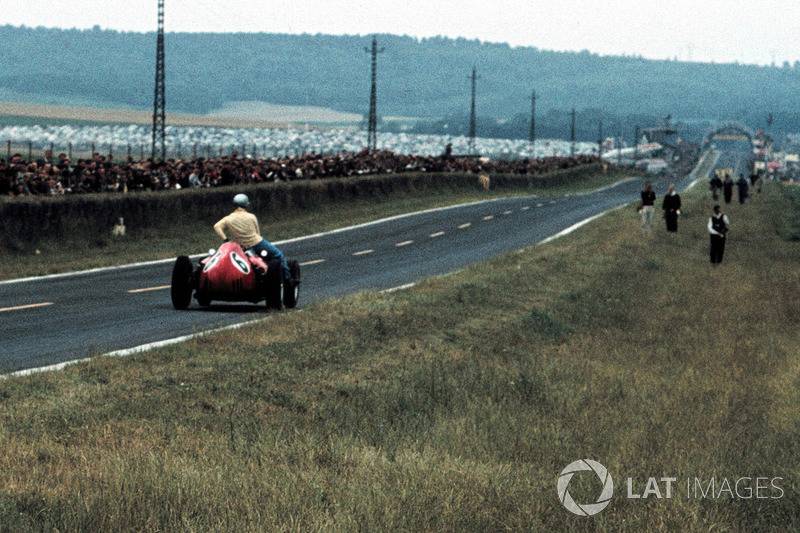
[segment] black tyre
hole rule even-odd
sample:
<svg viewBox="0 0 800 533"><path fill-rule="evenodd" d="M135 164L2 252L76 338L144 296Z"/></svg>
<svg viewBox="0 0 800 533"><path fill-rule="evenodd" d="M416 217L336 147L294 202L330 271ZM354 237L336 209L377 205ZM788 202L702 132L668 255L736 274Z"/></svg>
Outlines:
<svg viewBox="0 0 800 533"><path fill-rule="evenodd" d="M266 308L273 310L281 310L281 303L282 275L282 265L280 260L274 259L268 262L267 271L265 275L264 288L264 293L266 301Z"/></svg>
<svg viewBox="0 0 800 533"><path fill-rule="evenodd" d="M192 292L193 288L192 286L193 272L194 268L191 259L187 256L179 256L176 260L173 268L171 286L171 297L174 308L178 310L184 310L188 308L191 302Z"/></svg>
<svg viewBox="0 0 800 533"><path fill-rule="evenodd" d="M300 268L298 262L293 260L288 262L291 275L291 281L288 282L284 281L283 288L283 304L288 309L292 309L296 307L299 299L300 291Z"/></svg>

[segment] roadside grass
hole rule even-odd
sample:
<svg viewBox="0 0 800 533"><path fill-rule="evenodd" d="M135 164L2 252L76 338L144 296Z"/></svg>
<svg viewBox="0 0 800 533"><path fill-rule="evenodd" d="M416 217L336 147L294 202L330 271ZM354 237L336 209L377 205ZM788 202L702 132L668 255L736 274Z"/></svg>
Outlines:
<svg viewBox="0 0 800 533"><path fill-rule="evenodd" d="M0 381L0 522L7 531L332 531L791 531L799 525L800 388L798 226L781 219L800 199L798 190L771 184L744 205L725 206L733 225L723 265L711 269L705 225L712 203L700 186L686 193L679 234L667 235L659 223L653 237L640 236L634 209L619 209L557 241L511 254L389 294L367 292L274 316L256 325L125 358L100 358L56 372ZM611 506L590 519L572 515L560 505L556 491L557 476L566 465L584 457L606 464L616 484ZM782 478L759 499L687 497L686 479L717 479ZM625 479L632 477L640 494L648 477L677 477L672 499L627 499ZM600 487L576 476L569 488L576 502L595 502Z"/></svg>
<svg viewBox="0 0 800 533"><path fill-rule="evenodd" d="M173 217L159 225L131 232L125 238L115 238L110 235L102 238L49 239L34 247L20 246L15 250L0 250L0 279L11 279L175 257L179 255L201 253L219 244L212 227L217 217L201 219L186 219L176 212ZM477 176L474 187L445 188L436 192L395 192L381 197L311 205L303 209L295 209L285 212L258 213L264 235L268 240L276 241L311 234L414 211L506 196L532 194L544 196L568 194L596 189L640 174L611 166L607 173L590 172L569 184L544 188L512 187L482 192L477 186Z"/></svg>

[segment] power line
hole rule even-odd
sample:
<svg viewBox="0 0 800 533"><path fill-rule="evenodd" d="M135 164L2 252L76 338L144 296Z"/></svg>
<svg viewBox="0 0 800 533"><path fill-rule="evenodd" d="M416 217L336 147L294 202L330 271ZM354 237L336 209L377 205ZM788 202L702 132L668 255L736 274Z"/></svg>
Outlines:
<svg viewBox="0 0 800 533"><path fill-rule="evenodd" d="M576 135L576 112L573 106L571 113L571 127L570 131L571 151L571 156L574 156L576 151L575 139Z"/></svg>
<svg viewBox="0 0 800 533"><path fill-rule="evenodd" d="M536 139L535 130L535 120L536 100L537 98L535 89L532 93L531 102L531 114L530 127L529 140L531 143L535 143L535 137Z"/></svg>
<svg viewBox="0 0 800 533"><path fill-rule="evenodd" d="M154 104L152 138L152 148L151 157L156 161L156 150L157 138L160 138L160 153L162 159L166 159L165 138L165 64L164 41L164 0L158 0L158 22L157 45L155 77Z"/></svg>
<svg viewBox="0 0 800 533"><path fill-rule="evenodd" d="M477 75L475 66L472 70L471 81L472 84L471 89L471 109L470 118L469 141L469 150L470 154L475 154L476 150L475 146L476 128L476 82L479 78Z"/></svg>
<svg viewBox="0 0 800 533"><path fill-rule="evenodd" d="M371 82L370 103L368 119L368 149L375 152L377 144L377 90L376 86L377 74L377 55L385 50L384 48L378 49L376 36L373 36L371 51L369 48L364 49L371 54Z"/></svg>

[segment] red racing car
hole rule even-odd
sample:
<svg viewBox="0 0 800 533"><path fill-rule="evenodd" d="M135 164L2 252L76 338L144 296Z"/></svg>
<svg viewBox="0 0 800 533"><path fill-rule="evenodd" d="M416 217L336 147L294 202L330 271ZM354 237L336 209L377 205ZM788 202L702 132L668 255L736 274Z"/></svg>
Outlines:
<svg viewBox="0 0 800 533"><path fill-rule="evenodd" d="M254 254L244 252L240 246L233 242L226 242L195 265L188 256L179 256L173 266L171 289L171 299L175 309L182 310L189 308L193 294L199 305L207 306L213 301L239 302L244 301L255 303L266 301L267 308L279 310L283 307L291 309L297 306L299 295L300 270L297 261L288 261L293 281L285 281L282 275L282 266L280 260L274 259L267 262L264 257L259 257Z"/></svg>

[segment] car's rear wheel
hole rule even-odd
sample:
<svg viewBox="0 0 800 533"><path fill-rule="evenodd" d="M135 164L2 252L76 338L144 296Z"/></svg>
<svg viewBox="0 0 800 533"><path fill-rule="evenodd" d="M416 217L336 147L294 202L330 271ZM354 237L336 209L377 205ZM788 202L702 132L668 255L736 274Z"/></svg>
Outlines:
<svg viewBox="0 0 800 533"><path fill-rule="evenodd" d="M176 260L173 268L171 284L171 298L174 308L178 310L184 310L188 308L191 302L192 292L192 281L194 268L191 259L187 256L179 256Z"/></svg>
<svg viewBox="0 0 800 533"><path fill-rule="evenodd" d="M288 262L291 275L291 281L283 283L283 304L288 309L292 309L296 307L299 299L300 289L300 270L299 263L293 260Z"/></svg>
<svg viewBox="0 0 800 533"><path fill-rule="evenodd" d="M266 303L266 308L273 310L281 310L282 266L281 261L277 259L273 259L268 262L267 271L265 275L264 288Z"/></svg>

